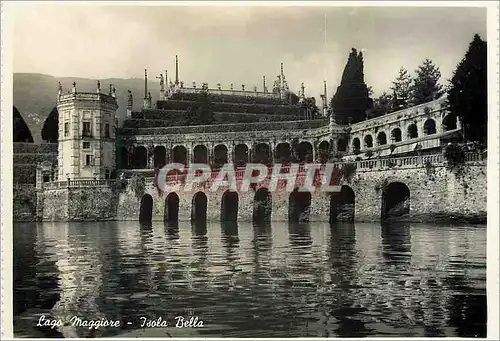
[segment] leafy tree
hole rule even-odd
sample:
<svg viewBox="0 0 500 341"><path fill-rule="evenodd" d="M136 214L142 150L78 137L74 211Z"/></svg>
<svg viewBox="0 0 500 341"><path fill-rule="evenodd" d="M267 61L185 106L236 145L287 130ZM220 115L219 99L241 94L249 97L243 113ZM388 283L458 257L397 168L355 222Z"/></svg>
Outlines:
<svg viewBox="0 0 500 341"><path fill-rule="evenodd" d="M303 103L301 104L305 119L314 119L318 117L320 113L320 111L317 105L316 106L316 101L314 97L307 97L309 98L305 98Z"/></svg>
<svg viewBox="0 0 500 341"><path fill-rule="evenodd" d="M394 96L386 92L383 92L378 98L374 99L373 103L373 107L372 116L375 117L381 116L386 114L392 111L394 106Z"/></svg>
<svg viewBox="0 0 500 341"><path fill-rule="evenodd" d="M27 125L22 117L16 107L13 107L13 142L28 142L33 143L34 141L31 133Z"/></svg>
<svg viewBox="0 0 500 341"><path fill-rule="evenodd" d="M209 94L205 86L199 96L197 101L191 106L189 108L186 113L186 125L206 125L214 123L214 113L212 109L212 105Z"/></svg>
<svg viewBox="0 0 500 341"><path fill-rule="evenodd" d="M363 56L362 52L358 53L356 49L353 48L350 54L342 76L341 83L331 100L330 104L331 110L334 113L336 122L343 124L360 122L365 119L367 110L372 109L372 100L369 96L369 90L364 81L363 63Z"/></svg>
<svg viewBox="0 0 500 341"><path fill-rule="evenodd" d="M429 59L425 59L415 72L417 77L414 80L412 90L412 105L416 105L428 102L440 97L442 94L442 86L438 83L441 76L439 68Z"/></svg>
<svg viewBox="0 0 500 341"><path fill-rule="evenodd" d="M408 71L404 67L400 67L397 78L392 82L391 90L393 93L394 103L393 101L394 107L392 108L394 111L399 110L406 108L410 106L410 100L412 96L412 78Z"/></svg>
<svg viewBox="0 0 500 341"><path fill-rule="evenodd" d="M50 143L57 143L59 135L58 120L59 117L57 107L54 107L53 109L45 121L42 130L41 135L42 133L42 139Z"/></svg>
<svg viewBox="0 0 500 341"><path fill-rule="evenodd" d="M476 141L484 143L486 146L487 140L487 80L487 45L477 33L470 44L465 56L458 65L451 80L451 87L448 91L448 98L451 114L459 117L462 122L464 138L470 141Z"/></svg>

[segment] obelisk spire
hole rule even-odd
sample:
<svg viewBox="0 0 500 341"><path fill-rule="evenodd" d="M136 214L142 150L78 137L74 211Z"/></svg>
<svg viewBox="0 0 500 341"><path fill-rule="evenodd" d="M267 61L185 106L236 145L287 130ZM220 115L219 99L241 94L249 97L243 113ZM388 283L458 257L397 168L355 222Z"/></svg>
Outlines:
<svg viewBox="0 0 500 341"><path fill-rule="evenodd" d="M147 69L143 70L145 71L144 78L144 99L147 99L148 90L147 87Z"/></svg>

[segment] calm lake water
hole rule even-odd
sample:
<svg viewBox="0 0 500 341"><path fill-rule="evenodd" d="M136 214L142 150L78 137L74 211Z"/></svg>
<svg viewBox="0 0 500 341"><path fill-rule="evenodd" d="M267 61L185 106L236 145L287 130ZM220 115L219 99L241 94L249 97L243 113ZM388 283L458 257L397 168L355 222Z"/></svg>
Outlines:
<svg viewBox="0 0 500 341"><path fill-rule="evenodd" d="M465 336L486 336L486 226L447 226L412 224L342 224L331 226L327 224L292 225L274 222L267 226L241 223L225 226L218 223L196 226L181 222L178 228L165 227L162 223L153 223L152 227L141 227L137 222L107 222L103 223L38 223L14 225L14 329L17 336L82 337L121 336L140 328L141 317L152 319L162 316L172 327L175 316L196 316L203 321L204 328L189 328L189 333L204 337L264 337ZM121 320L122 327L100 329L96 332L83 328L64 327L59 330L35 326L42 314L49 318L64 321L75 315L83 319Z"/></svg>

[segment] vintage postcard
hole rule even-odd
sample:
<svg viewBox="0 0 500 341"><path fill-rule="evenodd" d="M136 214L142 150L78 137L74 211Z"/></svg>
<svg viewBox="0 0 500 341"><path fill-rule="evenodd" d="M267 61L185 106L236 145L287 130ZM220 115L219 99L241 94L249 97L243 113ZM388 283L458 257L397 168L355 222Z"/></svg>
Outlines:
<svg viewBox="0 0 500 341"><path fill-rule="evenodd" d="M3 1L2 6L2 133L1 137L2 295L2 338L385 338L498 338L498 103L498 5L495 1L430 2L41 2Z"/></svg>

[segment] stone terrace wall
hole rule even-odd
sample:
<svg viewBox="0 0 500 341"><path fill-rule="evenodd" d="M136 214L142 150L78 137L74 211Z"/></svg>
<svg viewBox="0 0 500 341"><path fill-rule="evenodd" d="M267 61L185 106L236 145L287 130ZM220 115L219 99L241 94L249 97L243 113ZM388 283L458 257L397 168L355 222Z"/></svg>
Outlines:
<svg viewBox="0 0 500 341"><path fill-rule="evenodd" d="M372 171L358 171L349 185L354 191L356 198L355 214L356 221L372 221L380 219L382 203L382 189L391 182L402 182L410 189L410 221L429 221L445 219L457 219L480 220L485 221L487 207L487 182L486 171L487 167L484 162L468 163L461 173L447 169L444 165L439 165L430 167L420 166L403 169L391 169Z"/></svg>

